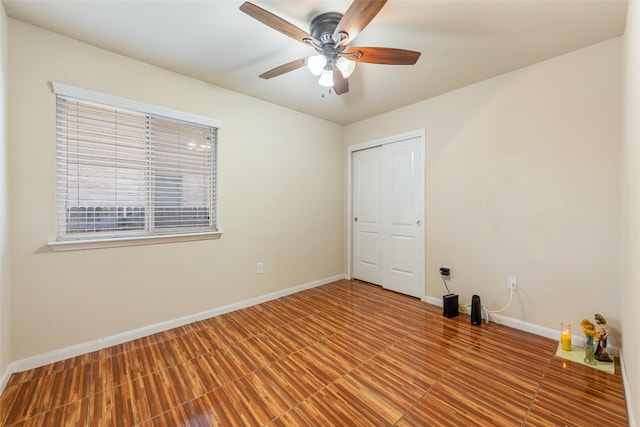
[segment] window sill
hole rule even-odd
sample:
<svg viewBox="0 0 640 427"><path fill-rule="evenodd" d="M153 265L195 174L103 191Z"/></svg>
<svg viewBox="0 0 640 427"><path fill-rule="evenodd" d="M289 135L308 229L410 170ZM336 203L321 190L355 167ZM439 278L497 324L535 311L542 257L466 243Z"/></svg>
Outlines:
<svg viewBox="0 0 640 427"><path fill-rule="evenodd" d="M169 243L179 242L218 239L224 234L220 231L215 232L210 232L152 236L142 236L118 238L59 241L48 242L47 244L52 251L56 252L119 247Z"/></svg>

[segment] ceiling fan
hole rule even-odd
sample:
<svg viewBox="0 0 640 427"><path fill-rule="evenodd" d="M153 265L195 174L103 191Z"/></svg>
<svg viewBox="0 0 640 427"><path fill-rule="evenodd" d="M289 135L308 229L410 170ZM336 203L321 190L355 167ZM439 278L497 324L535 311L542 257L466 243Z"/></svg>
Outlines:
<svg viewBox="0 0 640 427"><path fill-rule="evenodd" d="M380 11L388 0L354 0L345 13L328 12L318 15L311 21L309 34L289 22L254 4L245 1L240 7L241 11L270 27L313 48L317 54L294 60L259 75L264 79L269 79L297 69L306 65L313 74L320 76L318 84L332 89L339 95L347 93L349 89L347 78L351 75L357 62L393 65L414 65L419 58L420 52L402 49L379 47L354 47L348 46Z"/></svg>

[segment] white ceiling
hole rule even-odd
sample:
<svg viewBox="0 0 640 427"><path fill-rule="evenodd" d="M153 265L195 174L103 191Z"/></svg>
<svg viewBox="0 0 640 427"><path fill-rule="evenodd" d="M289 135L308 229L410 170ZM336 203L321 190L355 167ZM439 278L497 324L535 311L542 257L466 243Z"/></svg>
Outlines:
<svg viewBox="0 0 640 427"><path fill-rule="evenodd" d="M100 0L3 0L6 12L11 17L102 48L226 88L340 124L348 124L577 49L623 35L628 2L619 0L442 0L390 0L351 45L392 47L421 51L422 55L415 66L360 64L349 80L350 92L340 96L333 94L322 97L317 78L302 68L269 80L259 79L258 75L277 66L313 53L312 49L268 27L239 11L241 0L148 0L144 1ZM320 0L253 0L257 4L308 32L311 19L319 13L333 11L344 13L352 2Z"/></svg>

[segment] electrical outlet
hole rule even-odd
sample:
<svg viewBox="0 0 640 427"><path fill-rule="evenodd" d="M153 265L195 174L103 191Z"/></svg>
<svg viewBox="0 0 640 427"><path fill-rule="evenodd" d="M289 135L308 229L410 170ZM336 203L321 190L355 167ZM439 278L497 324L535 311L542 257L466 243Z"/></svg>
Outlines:
<svg viewBox="0 0 640 427"><path fill-rule="evenodd" d="M513 276L509 276L507 279L507 288L513 290L517 290L517 278Z"/></svg>
<svg viewBox="0 0 640 427"><path fill-rule="evenodd" d="M451 267L449 266L443 265L445 266L440 267L439 271L442 277L450 277L451 275Z"/></svg>
<svg viewBox="0 0 640 427"><path fill-rule="evenodd" d="M258 262L257 265L256 273L259 274L263 274L264 272L264 267L262 262Z"/></svg>

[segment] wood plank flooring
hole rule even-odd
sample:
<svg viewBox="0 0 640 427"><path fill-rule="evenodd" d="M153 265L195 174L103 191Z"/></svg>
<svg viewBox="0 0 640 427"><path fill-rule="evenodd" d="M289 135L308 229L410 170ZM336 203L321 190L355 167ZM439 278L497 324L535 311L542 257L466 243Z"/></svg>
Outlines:
<svg viewBox="0 0 640 427"><path fill-rule="evenodd" d="M0 425L7 426L275 426L526 426L628 426L628 422L619 364L615 376L555 357L557 342L495 324L470 325L468 316L444 319L440 308L358 281L340 281L82 356L13 375L0 400Z"/></svg>

